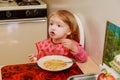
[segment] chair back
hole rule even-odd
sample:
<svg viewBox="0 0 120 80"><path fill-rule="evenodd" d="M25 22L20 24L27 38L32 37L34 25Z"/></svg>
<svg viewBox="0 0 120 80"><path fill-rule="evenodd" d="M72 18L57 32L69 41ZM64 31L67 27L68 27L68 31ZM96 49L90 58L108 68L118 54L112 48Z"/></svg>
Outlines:
<svg viewBox="0 0 120 80"><path fill-rule="evenodd" d="M74 14L74 16L78 24L80 33L80 43L84 49L84 31L82 23L78 15Z"/></svg>

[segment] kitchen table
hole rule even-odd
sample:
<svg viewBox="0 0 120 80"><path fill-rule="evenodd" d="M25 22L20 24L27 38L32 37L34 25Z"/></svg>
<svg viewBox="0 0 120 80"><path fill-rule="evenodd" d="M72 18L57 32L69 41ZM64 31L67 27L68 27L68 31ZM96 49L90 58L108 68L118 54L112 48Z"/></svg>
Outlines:
<svg viewBox="0 0 120 80"><path fill-rule="evenodd" d="M77 65L75 62L72 66L73 67L71 67L68 69L60 71L55 72L44 70L37 65L37 63L28 63L24 64L20 64L8 65L1 68L2 80L67 80L68 77L73 75L82 74L83 74L83 73Z"/></svg>
<svg viewBox="0 0 120 80"><path fill-rule="evenodd" d="M98 66L94 63L90 57L89 56L87 62L83 63L76 62L71 68L61 71L57 72L51 72L43 70L42 69L38 67L36 63L32 63L18 64L3 66L1 68L2 72L3 70L2 75L5 75L3 76L1 77L1 76L0 74L1 79L2 80L2 78L3 77L4 78L3 80L12 80L14 79L8 78L10 79L7 79L7 77L11 77L15 78L15 80L20 80L18 79L23 80L38 80L42 77L42 80L46 80L44 79L43 78L54 78L51 80L56 80L56 78L59 78L59 80L63 80L70 76L78 74L82 74L93 73L99 73L100 71L99 66ZM25 79L20 79L20 77L24 78ZM30 77L31 79L30 79L26 79ZM7 74L7 72L9 73L11 74ZM34 76L34 79L32 79L33 78ZM37 77L36 75L37 73ZM12 76L13 75L15 76Z"/></svg>

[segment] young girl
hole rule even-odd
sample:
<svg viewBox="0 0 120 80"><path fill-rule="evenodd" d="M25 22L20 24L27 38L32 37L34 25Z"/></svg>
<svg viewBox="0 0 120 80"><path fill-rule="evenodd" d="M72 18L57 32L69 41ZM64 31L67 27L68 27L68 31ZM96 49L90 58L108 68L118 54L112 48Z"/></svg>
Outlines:
<svg viewBox="0 0 120 80"><path fill-rule="evenodd" d="M55 12L53 12L53 13L49 15L48 19L49 25L49 34L50 38L46 40L42 41L36 43L36 46L38 50L38 53L37 54L33 54L29 56L29 60L32 62L35 62L42 57L49 55L61 55L76 59L77 60L81 62L85 62L87 60L87 56L86 52L82 47L79 42L79 28L77 23L73 15L73 14L66 10L59 10Z"/></svg>

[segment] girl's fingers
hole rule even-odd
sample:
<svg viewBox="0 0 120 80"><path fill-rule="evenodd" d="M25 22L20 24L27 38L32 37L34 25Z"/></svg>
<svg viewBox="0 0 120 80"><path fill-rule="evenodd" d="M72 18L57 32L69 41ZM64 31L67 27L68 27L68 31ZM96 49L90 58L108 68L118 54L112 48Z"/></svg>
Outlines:
<svg viewBox="0 0 120 80"><path fill-rule="evenodd" d="M37 59L34 54L30 54L32 55L28 55L30 62L36 62L37 60Z"/></svg>
<svg viewBox="0 0 120 80"><path fill-rule="evenodd" d="M30 62L36 62L37 60L33 58L32 59L31 57Z"/></svg>

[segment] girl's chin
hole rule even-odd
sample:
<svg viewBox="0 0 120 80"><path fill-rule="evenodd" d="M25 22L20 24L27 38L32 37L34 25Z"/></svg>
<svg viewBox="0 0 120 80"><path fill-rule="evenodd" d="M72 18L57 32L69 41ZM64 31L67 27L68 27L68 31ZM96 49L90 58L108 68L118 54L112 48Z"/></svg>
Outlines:
<svg viewBox="0 0 120 80"><path fill-rule="evenodd" d="M62 39L66 39L64 38L59 38L54 36L50 36L50 38L54 39L52 40L61 41Z"/></svg>
<svg viewBox="0 0 120 80"><path fill-rule="evenodd" d="M50 38L55 39L57 39L53 36L50 36Z"/></svg>

